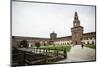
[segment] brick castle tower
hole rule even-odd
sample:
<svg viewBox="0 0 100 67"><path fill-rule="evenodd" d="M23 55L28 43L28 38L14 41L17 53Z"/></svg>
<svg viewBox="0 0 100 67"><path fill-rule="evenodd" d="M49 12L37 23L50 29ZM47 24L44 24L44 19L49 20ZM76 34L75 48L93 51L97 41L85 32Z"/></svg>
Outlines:
<svg viewBox="0 0 100 67"><path fill-rule="evenodd" d="M83 27L80 25L80 21L79 21L77 12L75 12L73 24L73 27L71 28L72 36L72 41L73 45L80 45L81 43L83 31Z"/></svg>

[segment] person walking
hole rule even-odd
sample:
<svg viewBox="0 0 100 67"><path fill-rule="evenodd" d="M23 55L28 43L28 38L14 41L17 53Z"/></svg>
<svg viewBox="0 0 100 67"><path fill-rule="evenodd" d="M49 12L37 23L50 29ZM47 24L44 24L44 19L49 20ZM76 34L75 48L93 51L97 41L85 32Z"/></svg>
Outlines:
<svg viewBox="0 0 100 67"><path fill-rule="evenodd" d="M82 41L81 44L82 49L84 46Z"/></svg>

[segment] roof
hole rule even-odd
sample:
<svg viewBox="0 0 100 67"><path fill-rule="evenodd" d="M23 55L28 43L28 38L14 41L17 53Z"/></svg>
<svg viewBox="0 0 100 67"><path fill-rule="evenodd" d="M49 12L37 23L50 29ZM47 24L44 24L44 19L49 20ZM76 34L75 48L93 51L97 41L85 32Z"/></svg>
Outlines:
<svg viewBox="0 0 100 67"><path fill-rule="evenodd" d="M45 40L49 40L49 38L44 38L36 37L32 37L20 36L12 36L13 38L22 39L34 39Z"/></svg>
<svg viewBox="0 0 100 67"><path fill-rule="evenodd" d="M85 33L82 35L96 35L96 32L90 32L89 33Z"/></svg>
<svg viewBox="0 0 100 67"><path fill-rule="evenodd" d="M12 36L12 38L23 39L32 39L45 40L50 40L50 38L46 38L36 37L32 37L20 36ZM72 38L71 34L70 36L59 37L54 40L71 40ZM96 36L96 32L91 32L87 33L83 33L83 36L91 36L89 35L93 36Z"/></svg>

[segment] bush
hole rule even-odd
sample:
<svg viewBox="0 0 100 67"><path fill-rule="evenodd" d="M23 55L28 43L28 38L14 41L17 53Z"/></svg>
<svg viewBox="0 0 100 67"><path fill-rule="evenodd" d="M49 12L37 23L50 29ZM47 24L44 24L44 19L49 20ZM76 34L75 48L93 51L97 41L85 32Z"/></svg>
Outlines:
<svg viewBox="0 0 100 67"><path fill-rule="evenodd" d="M41 45L40 42L36 42L35 45L38 49Z"/></svg>
<svg viewBox="0 0 100 67"><path fill-rule="evenodd" d="M96 49L96 45L91 44L87 44L86 46L85 44L85 47L92 48L92 49Z"/></svg>
<svg viewBox="0 0 100 67"><path fill-rule="evenodd" d="M67 52L65 47L64 50L64 58L67 58Z"/></svg>
<svg viewBox="0 0 100 67"><path fill-rule="evenodd" d="M28 48L28 42L25 40L24 40L20 42L20 47Z"/></svg>

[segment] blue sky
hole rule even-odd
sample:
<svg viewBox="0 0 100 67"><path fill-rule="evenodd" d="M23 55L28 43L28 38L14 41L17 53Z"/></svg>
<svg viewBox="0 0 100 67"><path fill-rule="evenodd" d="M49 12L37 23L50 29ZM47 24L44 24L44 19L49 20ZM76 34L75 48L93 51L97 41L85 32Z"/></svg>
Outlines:
<svg viewBox="0 0 100 67"><path fill-rule="evenodd" d="M94 32L95 30L95 7L93 6L84 6L74 5L70 5L54 4L38 3L21 2L14 2L16 1L12 2L12 35L17 36L22 36L39 37L44 37L48 38L51 32L56 32L58 37L66 36L71 35L71 29L73 26L74 15L75 11L77 11L79 18L81 26L85 27L84 28L84 33L90 32Z"/></svg>

